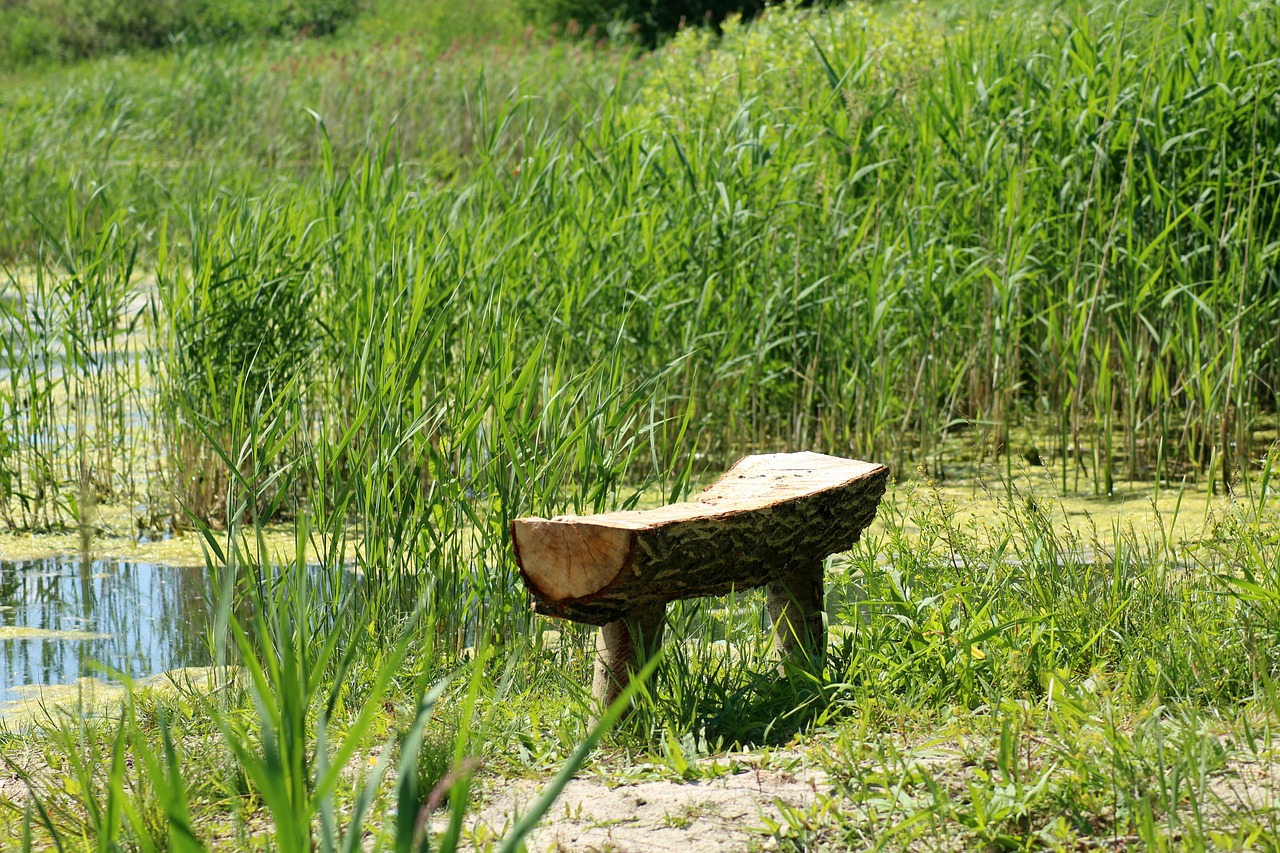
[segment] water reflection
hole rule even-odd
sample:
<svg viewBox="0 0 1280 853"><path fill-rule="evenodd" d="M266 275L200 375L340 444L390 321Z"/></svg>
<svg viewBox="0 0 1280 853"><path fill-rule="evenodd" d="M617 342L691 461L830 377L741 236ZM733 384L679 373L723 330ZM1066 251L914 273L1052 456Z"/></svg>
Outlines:
<svg viewBox="0 0 1280 853"><path fill-rule="evenodd" d="M15 687L38 684L64 684L86 675L103 676L102 665L137 678L181 667L210 665L211 661L205 638L210 616L205 594L212 587L205 568L182 568L147 563L111 560L93 561L47 559L0 563L0 702L16 698Z"/></svg>

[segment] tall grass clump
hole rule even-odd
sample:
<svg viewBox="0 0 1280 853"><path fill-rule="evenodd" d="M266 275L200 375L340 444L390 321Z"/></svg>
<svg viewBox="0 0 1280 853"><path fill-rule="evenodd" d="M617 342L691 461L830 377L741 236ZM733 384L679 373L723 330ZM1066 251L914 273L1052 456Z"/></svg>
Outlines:
<svg viewBox="0 0 1280 853"><path fill-rule="evenodd" d="M147 472L148 423L140 414L144 387L141 325L146 305L137 299L137 244L114 211L105 213L97 202L82 210L68 210L67 219L41 242L32 266L8 272L0 314L5 329L1 375L7 387L0 411L6 434L0 472L3 482L0 516L9 528L49 529L72 522L86 528L96 502L135 495Z"/></svg>
<svg viewBox="0 0 1280 853"><path fill-rule="evenodd" d="M418 100L407 86L419 55L404 46L328 56L302 46L264 68L238 52L178 54L168 70L202 108L162 110L170 101L119 81L68 92L68 109L47 107L100 182L118 231L137 241L146 264L163 263L163 339L190 319L195 352L176 348L181 383L228 386L218 371L273 371L273 361L310 372L317 394L299 417L318 424L360 392L352 365L433 373L439 390L423 390L410 410L428 418L431 395L467 394L489 330L501 327L502 343L482 358L513 367L544 346L528 380L558 402L558 383L597 370L600 352L615 353L611 376L632 389L666 375L637 422L648 446L638 464L696 456L709 469L748 449L814 448L955 474L943 450L965 433L977 459L1013 471L1023 458L1052 466L1060 488L1110 494L1123 479L1196 479L1232 491L1257 470L1276 412L1276 284L1277 21L1272 3L1125 5L1115 10L1002 8L771 10L749 26L731 21L720 36L693 29L619 73L619 59L526 46L503 91L490 70L457 89L441 132L424 117L449 99ZM591 73L550 97L531 87L533 65L550 55ZM48 139L30 111L13 104L21 118L3 156L21 164ZM46 198L45 184L14 187L30 213L81 209L87 174L75 194ZM320 81L284 91L318 107L283 119L244 106L279 103L269 84L282 78ZM181 157L159 163L149 116L156 116ZM384 321L391 348L354 351L370 323ZM373 120L354 118L358 93L369 93ZM452 452L455 466L486 465ZM259 331L268 344L249 358Z"/></svg>
<svg viewBox="0 0 1280 853"><path fill-rule="evenodd" d="M189 254L174 262L163 245L156 271L166 313L161 326L169 336L155 352L162 355L156 374L164 377L167 456L176 479L175 490L187 511L204 520L228 515L225 500L229 484L213 449L231 445L230 437L244 428L236 416L272 408L277 390L306 384L309 358L319 332L310 305L318 289L311 271L321 248L304 240L302 220L277 193L259 201L235 196L211 198L200 207ZM270 466L260 468L270 477Z"/></svg>
<svg viewBox="0 0 1280 853"><path fill-rule="evenodd" d="M1108 491L1116 476L1165 475L1188 463L1205 472L1248 467L1257 420L1275 409L1275 329L1263 319L1278 297L1267 235L1276 229L1276 9L1272 6L1126 6L1105 12L1004 7L942 23L918 11L886 17L856 6L824 17L779 13L709 49L704 33L683 34L669 48L669 62L648 81L639 110L661 126L671 172L685 182L702 257L757 249L793 255L799 295L812 282L824 298L806 333L823 339L811 362L792 359L787 398L812 401L799 416L830 442L904 459L925 454L957 423L985 424L997 449L1010 454L1007 430L1019 421L1046 420L1063 479ZM796 69L779 73L780 55Z"/></svg>
<svg viewBox="0 0 1280 853"><path fill-rule="evenodd" d="M445 46L399 31L384 40L353 33L348 43L272 41L263 45L179 46L170 52L100 60L88 65L13 76L12 85L0 86L0 113L5 119L0 139L0 188L8 201L0 210L0 257L14 261L31 256L47 226L64 221L69 185L77 189L70 199L78 209L91 208L95 192L121 211L151 258L164 219L185 236L183 211L206 200L211 188L224 185L244 191L277 181L311 183L321 171L321 146L312 115L321 115L339 164L347 165L380 145L389 131L396 139L399 166L438 185L469 174L485 127L510 100L532 99L548 126L572 128L591 120L599 103L617 87L631 85L620 70L625 54L572 43L501 40L440 55Z"/></svg>
<svg viewBox="0 0 1280 853"><path fill-rule="evenodd" d="M229 840L202 819L228 806L266 810L274 850L458 850L470 801L471 774L518 725L500 713L511 697L531 690L527 654L515 637L529 633L528 616L506 578L488 576L476 563L494 561L505 535L506 514L498 491L509 475L482 460L492 456L485 430L552 451L529 481L528 499L548 502L572 496L602 506L617 484L599 484L577 493L563 481L575 473L566 450L579 444L601 445L585 462L624 469L596 428L613 429L625 450L627 427L611 418L617 395L606 376L571 377L574 403L603 392L589 424L554 409L565 420L527 424L506 408L470 426L405 410L418 389L398 380L368 388L349 404L352 421L331 431L301 419L316 380L284 364L262 375L246 372L229 390L218 429L199 429L208 457L201 464L222 487L216 529L184 502L189 521L197 529L213 588L208 592L215 614L209 638L216 664L206 684L163 697L128 684L123 710L108 709L106 720L51 718L48 734L76 784L53 787L41 776L19 770L35 810L28 818L57 846L89 843L210 850ZM544 794L496 842L501 850L515 850L640 691L640 681L592 726L578 719ZM431 455L430 482L420 481L423 462L404 452L427 430L452 425L449 435L466 465ZM493 406L538 391L508 380L509 357L482 378L481 395ZM189 423L204 423L198 395L171 390L166 377L166 405L182 410ZM264 535L268 519L290 519L293 550L282 554ZM384 330L365 325L359 347L367 353L388 343ZM426 520L352 530L360 519L389 524L402 511ZM464 496L475 504L464 520L444 514ZM583 490L594 483L589 471L575 480ZM517 372L531 375L538 351ZM444 809L444 830L428 821Z"/></svg>
<svg viewBox="0 0 1280 853"><path fill-rule="evenodd" d="M399 176L394 191L412 195L448 179L491 131L505 102L489 97L488 86L526 85L539 56L554 56L567 79L582 69L581 90L538 101L544 118L574 126L610 76L609 61L573 47L494 47L421 77L429 53L407 42L374 49L365 57L316 52L306 45L274 47L247 79L239 71L251 55L241 48L198 49L142 60L157 73L115 72L11 99L4 108L19 116L0 138L1 178L12 203L2 209L9 270L3 306L14 324L31 327L23 336L51 342L71 320L64 313L19 309L40 295L29 292L39 267L43 289L70 287L71 275L62 255L89 252L99 234L126 253L132 269L123 285L129 316L116 323L115 359L127 348L144 348L148 358L128 357L138 372L114 398L129 414L124 429L143 428L149 436L97 434L146 452L109 492L118 497L137 491L148 499L155 524L184 513L163 495L172 486L200 517L208 517L221 492L200 427L173 405L179 388L208 425L225 413L239 371L254 373L257 394L279 365L308 371L327 319L308 302L319 289L320 258L331 258L326 228L307 229L323 219L320 185L307 190L336 157L341 178L364 157ZM31 374L53 359L18 358L32 345L6 336L5 344L16 348L5 380L17 405L6 409L5 469L13 526L55 526L68 516L78 480L35 473L79 465L70 444L39 432L51 418L21 419L20 405L61 404L60 374L46 381ZM23 495L69 511L35 520L11 510ZM488 52L516 54L516 62L497 62L504 71L475 79ZM165 419L186 425L167 442L150 429ZM24 446L29 457L25 484L18 484L17 454ZM257 193L258 181L275 173L277 189ZM399 202L384 198L379 217ZM394 155L376 153L383 143L394 146ZM323 302L327 309L346 299L344 295Z"/></svg>

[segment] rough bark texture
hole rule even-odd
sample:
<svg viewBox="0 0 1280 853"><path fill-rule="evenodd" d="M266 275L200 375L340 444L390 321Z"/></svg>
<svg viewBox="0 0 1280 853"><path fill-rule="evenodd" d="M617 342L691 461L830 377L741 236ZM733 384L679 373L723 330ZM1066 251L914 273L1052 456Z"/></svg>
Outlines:
<svg viewBox="0 0 1280 853"><path fill-rule="evenodd" d="M516 557L537 612L602 626L642 610L685 598L716 595L776 583L789 589L784 580L818 565L829 554L849 549L873 519L889 475L886 466L811 453L747 456L692 502L643 511L514 520L511 528ZM816 594L821 611L821 569L815 584L797 592L806 600ZM811 627L811 614L806 606L794 619Z"/></svg>
<svg viewBox="0 0 1280 853"><path fill-rule="evenodd" d="M665 625L665 603L637 609L626 618L602 626L597 637L597 650L593 673L593 695L599 702L602 710L615 701L628 684L632 675L641 668L645 660L655 653L661 643Z"/></svg>
<svg viewBox="0 0 1280 853"><path fill-rule="evenodd" d="M767 584L766 608L774 629L774 649L779 658L801 664L811 662L819 665L826 649L826 618L824 602L824 561L820 559L812 563L795 566L777 580Z"/></svg>

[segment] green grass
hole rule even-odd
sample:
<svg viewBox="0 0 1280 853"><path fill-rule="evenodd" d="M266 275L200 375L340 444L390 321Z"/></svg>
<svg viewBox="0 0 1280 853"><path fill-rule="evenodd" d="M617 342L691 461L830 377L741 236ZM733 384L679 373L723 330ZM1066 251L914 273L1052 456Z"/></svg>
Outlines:
<svg viewBox="0 0 1280 853"><path fill-rule="evenodd" d="M747 451L806 448L890 462L899 494L846 563L863 600L821 673L775 672L754 598L671 608L671 643L652 690L609 740L600 767L656 756L685 778L715 749L819 738L837 785L769 830L787 845L858 846L882 829L888 845L1050 847L1132 836L1149 845L1264 846L1274 814L1203 809L1208 778L1271 748L1280 618L1274 476L1279 353L1280 11L1272 1L1214 4L846 6L821 13L782 7L718 37L690 29L656 53L524 36L503 4L481 4L477 27L451 48L455 11L423 4L399 40L387 17L367 16L330 40L201 46L14 73L0 90L0 522L17 531L78 527L90 548L95 502L137 501L144 522L194 530L220 579L212 644L231 674L214 694L134 695L122 711L7 736L65 774L31 777L5 832L75 849L338 848L361 839L401 851L419 847L418 808L435 794L462 822L470 773L540 775L586 758L588 633L568 625L556 643L529 610L506 541L510 519L677 499ZM1223 492L1213 529L1194 543L1154 530L1074 534L1042 491L1110 497L1126 483ZM927 478L962 475L1002 484L988 528L966 527ZM941 772L918 766L928 730L973 752L973 762ZM282 560L266 544L270 526L292 529L298 548ZM1226 731L1236 744L1220 756L1208 741ZM1029 461L1041 489L1020 490Z"/></svg>
<svg viewBox="0 0 1280 853"><path fill-rule="evenodd" d="M408 37L443 50L458 40L501 38L519 30L521 18L509 4L495 0L481 0L462 9L438 0L414 0L408 3L358 2L351 0L245 0L236 3L178 2L171 0L142 0L127 5L96 0L69 0L55 3L44 0L14 0L0 11L0 64L6 67L34 66L41 69L61 63L120 53L130 53L184 46L279 39L318 38L353 31L387 40Z"/></svg>

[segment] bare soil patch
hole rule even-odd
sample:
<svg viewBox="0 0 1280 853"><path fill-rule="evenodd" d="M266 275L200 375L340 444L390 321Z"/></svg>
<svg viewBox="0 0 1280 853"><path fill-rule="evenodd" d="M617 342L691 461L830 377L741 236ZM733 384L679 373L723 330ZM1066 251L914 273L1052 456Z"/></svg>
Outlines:
<svg viewBox="0 0 1280 853"><path fill-rule="evenodd" d="M578 853L698 853L777 849L764 827L764 818L778 819L782 806L802 808L812 805L826 781L826 773L808 764L801 752L786 752L733 754L716 759L717 775L688 781L653 777L662 771L640 767L632 777L613 775L573 779L528 841L530 851L574 851ZM491 791L472 823L477 838L499 836L536 800L544 785L540 782L522 781Z"/></svg>

